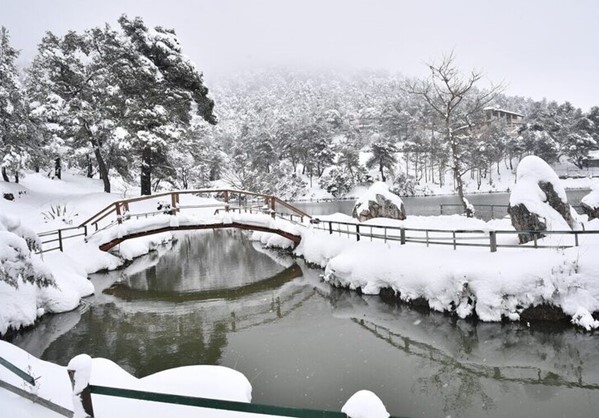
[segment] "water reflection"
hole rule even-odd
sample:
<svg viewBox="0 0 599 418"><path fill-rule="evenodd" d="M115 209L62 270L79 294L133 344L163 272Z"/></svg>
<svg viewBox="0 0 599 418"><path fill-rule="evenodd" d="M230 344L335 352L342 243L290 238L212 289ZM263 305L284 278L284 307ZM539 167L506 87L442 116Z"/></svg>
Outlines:
<svg viewBox="0 0 599 418"><path fill-rule="evenodd" d="M352 392L366 388L376 392L395 416L544 416L567 415L592 416L599 405L599 341L596 336L558 325L492 324L468 322L440 314L382 302L380 298L332 288L320 280L321 271L308 268L301 262L258 248L241 233L216 232L182 235L176 244L130 264L125 270L93 276L98 292L83 310L46 318L36 328L15 338L14 343L45 359L64 364L79 353L110 358L138 377L168 368L194 364L219 364L238 369L252 381L254 402L338 410ZM224 283L230 290L218 289Z"/></svg>

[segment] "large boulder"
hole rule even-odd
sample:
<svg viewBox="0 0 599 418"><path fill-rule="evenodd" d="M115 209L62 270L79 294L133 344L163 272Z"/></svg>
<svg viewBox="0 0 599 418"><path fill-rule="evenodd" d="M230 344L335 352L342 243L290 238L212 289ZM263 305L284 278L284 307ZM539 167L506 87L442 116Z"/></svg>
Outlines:
<svg viewBox="0 0 599 418"><path fill-rule="evenodd" d="M588 217L589 220L594 219L599 219L599 185L597 185L590 193L583 197L581 201L581 206L584 212Z"/></svg>
<svg viewBox="0 0 599 418"><path fill-rule="evenodd" d="M517 231L532 231L565 230L580 229L576 213L568 203L565 191L557 175L545 161L535 156L526 156L518 165L516 183L510 197L508 212L511 218L512 224ZM519 234L519 243L525 243L533 239L532 234ZM536 237L543 237L541 233Z"/></svg>
<svg viewBox="0 0 599 418"><path fill-rule="evenodd" d="M402 220L406 219L405 208L402 199L398 196L389 191L388 186L382 182L375 182L364 195L361 196L356 202L353 209L352 216L362 222L374 218L388 218Z"/></svg>

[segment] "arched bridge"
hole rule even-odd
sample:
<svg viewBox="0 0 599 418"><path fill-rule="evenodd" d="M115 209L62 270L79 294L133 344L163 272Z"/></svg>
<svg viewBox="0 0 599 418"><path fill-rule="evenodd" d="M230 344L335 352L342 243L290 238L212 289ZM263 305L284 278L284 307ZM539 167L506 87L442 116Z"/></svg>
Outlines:
<svg viewBox="0 0 599 418"><path fill-rule="evenodd" d="M296 245L301 241L300 229L304 221L311 217L306 213L275 196L233 189L201 189L195 190L173 191L115 201L81 224L78 228L83 228L89 241L97 242L100 249L106 251L127 240L169 231L233 228L273 233L290 240Z"/></svg>

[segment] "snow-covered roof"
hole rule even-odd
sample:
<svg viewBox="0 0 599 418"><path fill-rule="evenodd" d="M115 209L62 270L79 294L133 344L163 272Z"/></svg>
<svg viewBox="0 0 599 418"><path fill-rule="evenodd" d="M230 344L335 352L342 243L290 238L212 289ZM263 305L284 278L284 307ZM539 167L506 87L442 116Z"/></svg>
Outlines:
<svg viewBox="0 0 599 418"><path fill-rule="evenodd" d="M500 112L517 116L522 117L524 117L524 115L511 111L499 108L491 107L487 107L483 109L486 111L496 111Z"/></svg>

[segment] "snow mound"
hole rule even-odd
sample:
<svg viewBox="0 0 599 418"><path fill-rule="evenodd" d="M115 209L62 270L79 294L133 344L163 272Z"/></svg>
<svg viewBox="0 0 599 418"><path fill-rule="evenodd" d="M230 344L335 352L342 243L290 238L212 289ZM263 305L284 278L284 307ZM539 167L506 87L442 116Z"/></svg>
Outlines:
<svg viewBox="0 0 599 418"><path fill-rule="evenodd" d="M367 390L362 390L355 393L344 405L341 411L346 414L350 418L387 418L390 416L381 400L372 392Z"/></svg>

